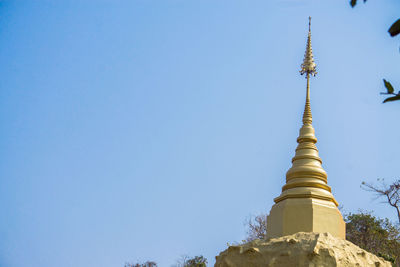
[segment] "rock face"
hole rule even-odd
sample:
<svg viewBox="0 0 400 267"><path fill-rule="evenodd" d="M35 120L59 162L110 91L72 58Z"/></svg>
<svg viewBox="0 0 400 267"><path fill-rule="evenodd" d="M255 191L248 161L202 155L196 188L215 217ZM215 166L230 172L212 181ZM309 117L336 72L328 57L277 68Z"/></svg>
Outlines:
<svg viewBox="0 0 400 267"><path fill-rule="evenodd" d="M343 267L357 266L362 267L370 266L377 267L392 267L391 263L362 249L350 242L345 240L336 238L328 233L299 232L295 234L268 240L257 240L241 245L235 246L231 246L216 257L215 267L262 267L266 266L271 267L330 267L332 266Z"/></svg>

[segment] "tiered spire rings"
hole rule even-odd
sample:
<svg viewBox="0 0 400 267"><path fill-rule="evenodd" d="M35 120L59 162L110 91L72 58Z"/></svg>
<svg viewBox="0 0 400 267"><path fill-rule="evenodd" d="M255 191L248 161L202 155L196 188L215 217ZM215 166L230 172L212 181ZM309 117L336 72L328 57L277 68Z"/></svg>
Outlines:
<svg viewBox="0 0 400 267"><path fill-rule="evenodd" d="M322 160L320 159L316 145L317 139L314 133L314 129L312 125L312 118L310 102L310 75L314 76L317 74L312 51L311 40L311 17L309 17L309 29L306 50L300 73L306 75L307 80L305 109L303 115L303 124L300 130L299 136L297 139L298 144L295 155L292 160L292 166L288 171L286 175L286 184L283 186L281 195L273 200L277 203L287 198L312 198L332 201L337 206L339 205L331 193L331 189L327 184L327 174L322 167Z"/></svg>

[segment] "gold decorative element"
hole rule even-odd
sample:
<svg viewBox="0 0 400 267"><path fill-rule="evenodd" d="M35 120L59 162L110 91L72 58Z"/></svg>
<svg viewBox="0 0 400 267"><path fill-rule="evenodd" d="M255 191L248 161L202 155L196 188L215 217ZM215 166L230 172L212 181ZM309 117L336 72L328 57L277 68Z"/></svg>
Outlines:
<svg viewBox="0 0 400 267"><path fill-rule="evenodd" d="M331 189L328 185L319 183L307 182L299 182L297 183L287 184L281 189L284 190L299 187L312 187L319 188L330 191L331 193Z"/></svg>
<svg viewBox="0 0 400 267"><path fill-rule="evenodd" d="M301 69L300 71L301 75L302 75L306 73L308 77L308 74L312 74L314 77L317 73L316 68L316 64L314 63L312 47L311 42L311 17L309 17L309 29L307 41L306 51L304 57L303 63L301 65Z"/></svg>
<svg viewBox="0 0 400 267"><path fill-rule="evenodd" d="M331 188L327 184L327 174L322 167L322 161L318 154L318 150L316 146L317 139L312 124L312 117L310 101L310 75L316 76L316 67L313 57L311 43L311 18L309 18L309 27L306 51L300 73L305 74L307 79L305 107L302 120L303 124L297 139L298 144L296 150L295 155L292 160L292 167L286 172L286 183L282 188L281 195L274 199L275 204L272 207L267 219L267 238L274 238L293 234L299 232L328 232L334 236L340 238L345 239L345 223L341 214L338 208L338 204L331 192Z"/></svg>
<svg viewBox="0 0 400 267"><path fill-rule="evenodd" d="M310 88L309 84L310 78L310 74L314 76L317 74L316 69L316 65L314 61L311 42L311 17L309 17L309 28L307 42L306 51L304 57L303 63L301 65L301 69L300 71L301 75L306 74L307 82L306 101L305 108L303 116L303 123L306 124L311 124L312 122L312 117L310 103Z"/></svg>
<svg viewBox="0 0 400 267"><path fill-rule="evenodd" d="M310 194L304 194L290 195L282 196L276 199L280 200L278 202L286 199L295 198L311 198L324 200L333 202L336 206L338 206L338 202L333 198L326 197L314 194L308 193Z"/></svg>
<svg viewBox="0 0 400 267"><path fill-rule="evenodd" d="M331 193L331 189L327 184L327 174L322 167L322 161L318 154L318 150L316 146L317 139L315 136L315 131L312 125L312 117L310 101L310 74L316 76L316 65L314 62L311 43L311 17L309 17L309 27L306 50L300 74L306 74L307 79L306 94L306 101L302 120L303 124L300 130L299 136L297 139L298 144L295 155L292 160L292 166L286 174L286 184L282 189L282 194L273 200L277 203L288 198L314 198L332 201L337 206L338 204Z"/></svg>

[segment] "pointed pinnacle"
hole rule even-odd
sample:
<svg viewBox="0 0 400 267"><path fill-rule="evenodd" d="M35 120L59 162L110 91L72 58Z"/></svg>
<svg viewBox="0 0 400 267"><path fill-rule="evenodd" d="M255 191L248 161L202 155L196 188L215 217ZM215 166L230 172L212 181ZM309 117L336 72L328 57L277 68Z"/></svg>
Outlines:
<svg viewBox="0 0 400 267"><path fill-rule="evenodd" d="M316 64L314 62L313 54L312 50L311 39L311 17L309 17L309 29L307 41L306 51L304 57L303 63L301 65L301 69L300 71L301 75L306 74L304 73L310 74L314 76L317 74L316 68Z"/></svg>

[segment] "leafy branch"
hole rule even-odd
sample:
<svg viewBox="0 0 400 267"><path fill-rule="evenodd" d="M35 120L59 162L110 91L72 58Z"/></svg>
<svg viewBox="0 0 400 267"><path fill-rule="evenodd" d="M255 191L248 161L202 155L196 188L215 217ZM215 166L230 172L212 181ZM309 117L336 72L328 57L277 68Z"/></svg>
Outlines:
<svg viewBox="0 0 400 267"><path fill-rule="evenodd" d="M394 89L390 82L389 82L384 79L383 78L384 84L385 88L386 86L387 92L380 94L389 95L394 95L392 96L387 98L382 102L384 103L392 101L400 100L400 91L396 94L395 92L394 94ZM393 23L388 30L388 34L389 33L391 37L393 37L399 34L400 34L400 19L399 19ZM353 9L357 3L357 0L350 0L350 5ZM364 4L367 0L363 0Z"/></svg>
<svg viewBox="0 0 400 267"><path fill-rule="evenodd" d="M400 91L396 94L395 92L394 94L394 89L390 82L386 81L388 80L383 79L384 84L385 88L386 86L387 92L382 92L379 94L386 95L393 95L393 96L386 98L383 102L383 103L391 101L400 100Z"/></svg>

